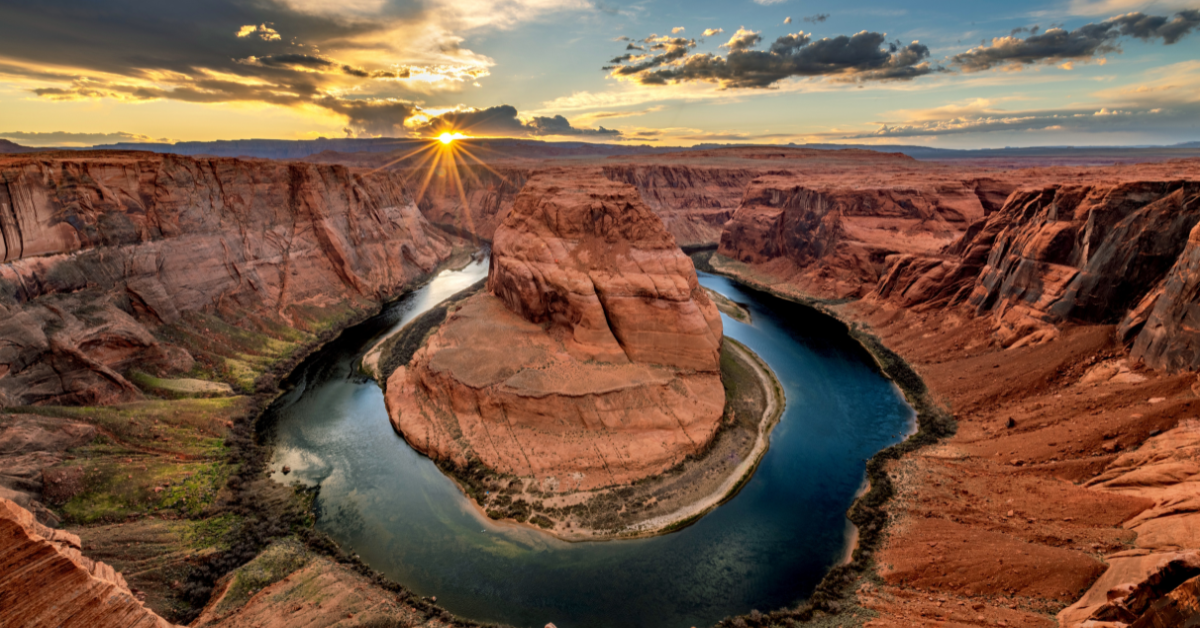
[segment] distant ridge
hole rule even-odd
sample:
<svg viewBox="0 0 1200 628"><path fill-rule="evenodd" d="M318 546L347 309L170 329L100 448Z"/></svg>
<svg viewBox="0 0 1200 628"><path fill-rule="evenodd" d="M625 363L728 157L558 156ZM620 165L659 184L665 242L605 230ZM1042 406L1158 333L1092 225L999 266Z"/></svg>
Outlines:
<svg viewBox="0 0 1200 628"><path fill-rule="evenodd" d="M24 153L44 151L53 149L38 148L22 146L5 139L0 139L0 154Z"/></svg>
<svg viewBox="0 0 1200 628"><path fill-rule="evenodd" d="M508 159L587 158L643 155L745 147L826 150L858 149L889 153L900 153L919 160L976 160L1035 159L1042 165L1101 165L1115 163L1157 161L1176 158L1200 158L1200 140L1166 146L1071 146L1015 147L980 149L951 149L912 145L835 144L825 143L773 145L747 143L701 144L690 147L615 144L572 141L560 142L513 138L467 139L468 146L479 148L475 155L486 160L499 154ZM338 154L407 152L430 140L411 138L320 138L313 140L246 139L168 143L118 143L82 148L29 148L0 139L0 154L56 150L126 150L201 156L299 160L319 155L321 161L336 161Z"/></svg>
<svg viewBox="0 0 1200 628"><path fill-rule="evenodd" d="M222 157L248 157L274 159L300 159L325 152L348 153L388 153L403 150L410 150L429 140L408 138L335 139L320 138L315 140L274 140L268 139L222 140L207 142L147 143L122 143L94 146L93 150L137 150L193 156L202 155ZM506 156L539 158L559 156L593 156L641 154L683 150L679 148L654 147L645 145L637 146L579 142L548 142L537 140L499 138L468 140L471 146L478 146L486 150L503 151Z"/></svg>

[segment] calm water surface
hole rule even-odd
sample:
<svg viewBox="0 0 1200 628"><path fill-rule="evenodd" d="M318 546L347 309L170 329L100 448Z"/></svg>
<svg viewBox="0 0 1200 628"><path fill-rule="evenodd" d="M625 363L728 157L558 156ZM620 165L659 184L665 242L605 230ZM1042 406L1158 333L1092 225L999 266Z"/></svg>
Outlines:
<svg viewBox="0 0 1200 628"><path fill-rule="evenodd" d="M845 514L864 478L866 459L911 432L914 414L897 389L871 366L868 357L826 318L721 277L701 274L701 283L749 307L754 323L748 326L723 316L725 334L748 345L771 366L785 389L787 404L768 451L754 477L736 497L683 531L651 539L569 544L527 529L492 522L476 514L456 486L394 432L388 420L380 387L357 371L357 361L374 339L486 276L486 259L457 272L444 272L427 286L403 298L374 319L352 329L304 363L289 380L294 387L269 410L275 445L274 467L289 464L293 473L278 480L320 486L318 527L376 569L421 595L436 595L440 605L463 617L537 628L551 621L561 628L626 627L682 628L710 625L728 615L778 608L802 600L847 550L848 526Z"/></svg>

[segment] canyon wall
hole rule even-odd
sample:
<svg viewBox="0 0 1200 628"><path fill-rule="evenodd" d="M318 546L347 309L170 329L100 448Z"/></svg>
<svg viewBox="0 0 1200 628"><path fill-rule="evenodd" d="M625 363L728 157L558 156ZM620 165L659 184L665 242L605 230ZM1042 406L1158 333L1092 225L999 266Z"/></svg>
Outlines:
<svg viewBox="0 0 1200 628"><path fill-rule="evenodd" d="M122 575L104 563L91 560L80 552L82 546L79 536L39 524L29 511L6 499L0 497L0 626L52 626L66 628L90 628L106 626L119 626L133 628L168 628L174 626L143 606L130 589Z"/></svg>
<svg viewBox="0 0 1200 628"><path fill-rule="evenodd" d="M681 247L708 246L718 243L722 227L732 216L739 203L746 186L759 172L748 168L719 168L666 164L622 164L605 166L601 170L608 179L633 186L643 200L659 217Z"/></svg>
<svg viewBox="0 0 1200 628"><path fill-rule="evenodd" d="M749 184L735 213L721 234L719 254L743 263L765 267L770 273L811 290L839 297L858 297L870 292L886 271L890 256L935 251L950 244L973 223L998 207L998 200L1015 186L996 180L941 180L862 187L822 183L819 179L810 184L798 173L758 177Z"/></svg>
<svg viewBox="0 0 1200 628"><path fill-rule="evenodd" d="M907 307L940 307L963 304L994 323L998 341L1005 347L1054 338L1061 324L1071 321L1094 324L1119 324L1120 340L1134 345L1134 356L1157 368L1195 368L1200 366L1200 355L1191 349L1197 339L1186 327L1187 309L1196 299L1191 233L1200 220L1200 183L1184 181L1146 181L1113 185L1065 186L1022 190L1013 194L1001 210L972 226L960 241L934 256L897 256L874 294Z"/></svg>
<svg viewBox="0 0 1200 628"><path fill-rule="evenodd" d="M457 239L431 226L415 207L401 178L391 174L355 175L344 167L219 159L198 159L142 153L61 153L0 159L0 314L0 405L40 403L85 404L135 398L141 394L126 376L133 366L161 376L189 372L195 362L188 348L175 345L163 331L183 326L196 335L213 337L209 329L188 314L206 311L247 329L292 328L319 330L340 319L369 310L448 258Z"/></svg>
<svg viewBox="0 0 1200 628"><path fill-rule="evenodd" d="M534 480L546 491L584 490L629 483L665 470L706 445L717 431L725 401L720 375L721 322L718 311L700 287L691 262L633 188L578 170L541 173L529 181L496 234L487 288L455 308L411 360L388 377L386 399L394 426L413 446L427 455L463 466L477 460L492 470Z"/></svg>

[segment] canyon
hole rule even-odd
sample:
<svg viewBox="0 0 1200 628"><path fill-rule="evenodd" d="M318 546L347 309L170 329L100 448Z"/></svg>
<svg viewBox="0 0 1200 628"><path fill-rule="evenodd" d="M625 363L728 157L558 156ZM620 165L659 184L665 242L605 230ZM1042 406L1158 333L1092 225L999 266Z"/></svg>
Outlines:
<svg viewBox="0 0 1200 628"><path fill-rule="evenodd" d="M258 595L228 595L250 556L209 584L213 607L178 609L178 575L228 550L191 541L184 552L178 540L231 511L252 522L248 489L289 504L261 475L233 475L222 461L253 429L253 419L290 363L337 330L368 314L477 242L490 241L495 262L484 293L465 298L387 385L389 413L410 442L431 456L537 479L540 489L600 487L654 475L708 441L722 412L717 361L722 342L720 321L677 244L699 252L696 259L751 286L820 308L880 341L910 364L958 425L955 434L883 464L893 493L876 545L861 544L852 555L853 577L824 589L843 592L810 605L740 619L761 626L820 615L869 617L868 625L1173 626L1197 605L1197 445L1197 257L1200 253L1200 160L1095 166L918 160L899 154L757 147L577 158L566 168L548 159L495 159L461 177L464 192L438 179L420 196L418 173L389 155L325 153L292 163L113 151L1 155L0 374L0 494L64 534L22 524L28 540L135 568L127 584L146 593L146 605L173 621L275 621L293 593L321 578L337 580L342 601L312 614L362 608L433 625L449 624L434 605L383 589L346 560L283 544L270 551L291 557ZM607 434L608 453L592 455L588 432L602 394L631 429ZM500 411L528 418L527 430L498 445L487 429ZM136 545L171 560L153 566L120 545ZM480 344L481 320L506 330ZM579 427L534 418L584 416ZM636 447L651 432L659 448Z"/></svg>

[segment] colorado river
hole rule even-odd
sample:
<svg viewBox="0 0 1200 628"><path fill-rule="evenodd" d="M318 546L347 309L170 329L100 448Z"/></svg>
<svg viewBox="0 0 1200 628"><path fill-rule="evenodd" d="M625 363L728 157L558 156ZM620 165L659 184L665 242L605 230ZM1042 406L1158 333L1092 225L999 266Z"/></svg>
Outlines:
<svg viewBox="0 0 1200 628"><path fill-rule="evenodd" d="M914 414L896 387L878 372L867 354L832 321L816 313L717 276L701 274L700 283L747 307L753 323L744 324L722 315L726 335L753 349L774 371L785 391L786 407L757 472L738 495L683 531L648 539L569 544L527 528L493 522L475 513L454 483L395 434L388 420L380 387L359 372L357 363L373 340L487 275L487 259L459 271L446 271L307 359L288 380L293 387L269 409L265 424L272 426L275 451L272 468L290 465L292 474L274 476L281 481L320 485L318 527L377 570L419 594L437 596L438 604L465 618L539 628L552 621L560 628L640 627L681 628L710 625L728 615L770 610L801 601L843 556L850 538L845 513L864 480L865 460L912 430Z"/></svg>

